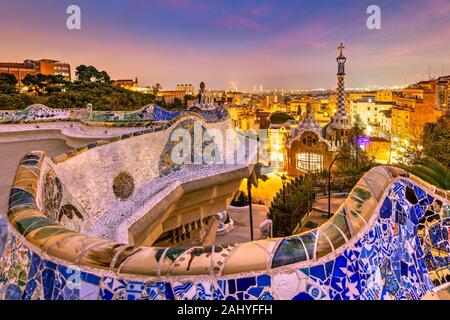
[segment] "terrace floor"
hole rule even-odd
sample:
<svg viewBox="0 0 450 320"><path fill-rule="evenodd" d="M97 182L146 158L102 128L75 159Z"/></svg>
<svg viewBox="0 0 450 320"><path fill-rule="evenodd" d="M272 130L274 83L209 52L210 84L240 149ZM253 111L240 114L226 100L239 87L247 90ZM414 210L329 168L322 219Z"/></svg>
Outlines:
<svg viewBox="0 0 450 320"><path fill-rule="evenodd" d="M231 208L227 210L230 217L234 222L234 228L229 232L223 235L217 235L215 243L217 245L231 245L239 243L243 243L251 241L250 230L250 223L248 206L239 210L235 210ZM259 225L266 219L268 208L264 206L253 206L252 210L253 214L253 226L254 240L260 239Z"/></svg>

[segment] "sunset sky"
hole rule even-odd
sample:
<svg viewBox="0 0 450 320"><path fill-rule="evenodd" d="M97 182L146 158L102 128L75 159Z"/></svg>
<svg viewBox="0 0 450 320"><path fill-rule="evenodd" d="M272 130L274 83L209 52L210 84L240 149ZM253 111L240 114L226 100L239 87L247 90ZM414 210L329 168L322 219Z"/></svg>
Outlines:
<svg viewBox="0 0 450 320"><path fill-rule="evenodd" d="M223 89L229 87L230 81L238 81L240 89L249 90L254 86L262 84L266 88L334 88L336 81L337 64L335 60L339 43L343 41L347 48L347 86L356 87L371 85L393 85L421 80L423 75L427 79L429 64L433 75L441 76L443 67L446 74L450 74L450 0L393 0L389 1L359 0L276 0L104 0L100 1L84 0L36 0L0 1L0 36L1 42L0 61L22 61L26 59L50 58L70 63L73 69L80 64L93 65L108 72L113 79L138 77L140 84L149 85L159 82L164 89L173 89L176 83L193 83L198 89L198 83L203 80L209 88ZM82 30L67 30L66 25L66 7L74 3L81 7ZM371 4L380 5L382 12L382 30L368 30L366 9Z"/></svg>

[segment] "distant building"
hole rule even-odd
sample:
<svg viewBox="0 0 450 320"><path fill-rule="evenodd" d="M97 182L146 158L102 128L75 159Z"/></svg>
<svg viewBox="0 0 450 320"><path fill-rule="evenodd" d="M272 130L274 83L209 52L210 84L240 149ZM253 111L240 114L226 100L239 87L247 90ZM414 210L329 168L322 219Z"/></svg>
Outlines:
<svg viewBox="0 0 450 320"><path fill-rule="evenodd" d="M311 172L318 173L329 168L337 151L339 146L348 138L348 130L351 129L351 122L346 109L346 99L344 82L346 57L343 54L344 46L342 42L339 48L340 54L337 59L338 65L336 99L336 108L330 122L323 129L317 121L311 103L307 103L305 111L302 116L302 120L296 128L292 129L286 144L286 158L285 165L288 175L294 176L303 175Z"/></svg>
<svg viewBox="0 0 450 320"><path fill-rule="evenodd" d="M33 64L25 62L23 63L12 63L10 62L6 63L0 62L0 73L6 73L13 74L19 82L19 86L20 85L22 80L29 74L31 75L35 75L37 73L35 68Z"/></svg>
<svg viewBox="0 0 450 320"><path fill-rule="evenodd" d="M346 106L345 87L345 65L347 58L342 54L345 48L342 42L338 49L340 52L340 54L337 58L338 65L337 82L338 82L337 89L337 109L334 115L331 117L331 122L325 127L326 139L330 141L336 145L340 145L347 137L348 130L351 129L351 122L347 114Z"/></svg>
<svg viewBox="0 0 450 320"><path fill-rule="evenodd" d="M322 128L316 120L311 106L309 104L300 124L293 131L286 147L287 155L287 171L290 176L297 176L311 172L318 173L328 168L333 159L334 151L331 141L326 140L323 136Z"/></svg>
<svg viewBox="0 0 450 320"><path fill-rule="evenodd" d="M351 119L354 124L358 116L362 122L366 124L367 133L369 136L384 137L389 137L391 129L390 122L390 112L395 103L393 100L392 93L383 92L379 93L378 92L374 94L369 94L359 95L358 99L350 101ZM353 94L350 99L354 98Z"/></svg>
<svg viewBox="0 0 450 320"><path fill-rule="evenodd" d="M440 109L450 109L450 76L444 76L446 77L441 77L437 79L437 108Z"/></svg>
<svg viewBox="0 0 450 320"><path fill-rule="evenodd" d="M195 91L194 90L194 86L191 84L177 84L176 87L176 91L183 91L187 94L194 95Z"/></svg>
<svg viewBox="0 0 450 320"><path fill-rule="evenodd" d="M396 144L403 147L407 147L411 144L417 144L424 130L425 124L435 122L449 110L449 104L450 76L432 80L423 81L404 89L394 100L396 104L392 109L392 135Z"/></svg>
<svg viewBox="0 0 450 320"><path fill-rule="evenodd" d="M26 60L22 63L10 62L0 62L0 73L6 73L13 74L19 82L19 86L21 88L22 82L26 75L35 75L40 73L46 75L62 75L66 81L71 81L71 69L70 64L60 62L55 60L45 59L39 60Z"/></svg>
<svg viewBox="0 0 450 320"><path fill-rule="evenodd" d="M289 120L283 124L270 124L268 132L269 143L270 149L270 156L271 164L272 168L281 169L285 170L285 158L284 151L286 148L286 144L289 139L291 135L291 131L299 125L299 121L295 120Z"/></svg>
<svg viewBox="0 0 450 320"><path fill-rule="evenodd" d="M230 102L231 100L231 104L238 105L242 105L243 103L243 94L239 92L228 92L226 93L226 97Z"/></svg>
<svg viewBox="0 0 450 320"><path fill-rule="evenodd" d="M387 139L376 137L370 137L369 143L363 148L367 153L369 157L374 159L377 163L388 164L391 162L391 141Z"/></svg>
<svg viewBox="0 0 450 320"><path fill-rule="evenodd" d="M391 137L392 125L392 110L382 110L380 114L381 122L381 128L382 136L384 136L386 138Z"/></svg>
<svg viewBox="0 0 450 320"><path fill-rule="evenodd" d="M134 89L138 87L138 80L136 77L135 80L131 79L126 79L112 80L111 82L112 86L117 87L119 87L127 89Z"/></svg>
<svg viewBox="0 0 450 320"><path fill-rule="evenodd" d="M253 129L257 131L259 130L259 125L257 124L257 120L255 111L247 107L240 106L236 105L232 105L227 107L227 109L233 122L235 128L243 130L248 130Z"/></svg>
<svg viewBox="0 0 450 320"><path fill-rule="evenodd" d="M70 64L64 63L55 60L45 59L44 59L36 61L32 61L36 66L37 72L46 75L62 75L66 81L71 81L71 71Z"/></svg>
<svg viewBox="0 0 450 320"><path fill-rule="evenodd" d="M256 113L256 120L255 124L258 125L259 129L269 129L270 125L270 119L271 113L266 111L257 110Z"/></svg>
<svg viewBox="0 0 450 320"><path fill-rule="evenodd" d="M185 91L171 90L173 91L160 91L157 93L157 97L159 100L163 100L167 103L173 103L175 100L176 99L183 101L184 97L185 97L186 93Z"/></svg>

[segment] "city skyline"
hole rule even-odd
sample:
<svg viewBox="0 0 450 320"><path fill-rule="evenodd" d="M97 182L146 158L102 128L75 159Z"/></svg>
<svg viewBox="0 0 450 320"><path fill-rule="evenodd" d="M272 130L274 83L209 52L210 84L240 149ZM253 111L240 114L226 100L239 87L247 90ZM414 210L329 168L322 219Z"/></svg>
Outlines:
<svg viewBox="0 0 450 320"><path fill-rule="evenodd" d="M21 61L25 59L49 58L71 63L73 71L80 64L93 65L108 72L113 79L137 77L142 85L149 85L158 82L165 88L173 88L178 83L191 83L195 85L204 80L210 88L218 89L229 88L232 81L238 82L239 89L250 91L254 86L275 89L307 89L320 88L331 89L335 87L335 69L336 47L342 41L347 45L346 55L349 59L347 70L347 87L391 86L428 79L429 65L432 77L450 73L450 34L449 29L450 3L444 0L422 1L378 1L382 16L382 30L369 30L366 25L368 1L361 1L356 4L345 0L337 2L289 1L276 4L272 1L248 1L244 3L233 3L222 1L207 3L192 0L142 1L113 1L109 5L77 1L81 9L82 30L67 30L66 25L68 1L41 1L38 6L30 0L12 4L0 4L4 16L0 22L0 34L9 48L0 53L0 61Z"/></svg>

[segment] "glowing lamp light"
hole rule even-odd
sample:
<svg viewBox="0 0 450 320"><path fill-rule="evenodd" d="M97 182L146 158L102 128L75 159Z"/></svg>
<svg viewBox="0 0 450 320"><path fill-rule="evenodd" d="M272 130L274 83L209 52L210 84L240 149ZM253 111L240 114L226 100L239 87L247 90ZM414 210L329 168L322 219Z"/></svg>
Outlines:
<svg viewBox="0 0 450 320"><path fill-rule="evenodd" d="M370 143L370 138L368 137L357 137L356 139L356 143L360 148L364 150Z"/></svg>
<svg viewBox="0 0 450 320"><path fill-rule="evenodd" d="M274 144L273 147L276 151L279 151L283 148L278 144Z"/></svg>

